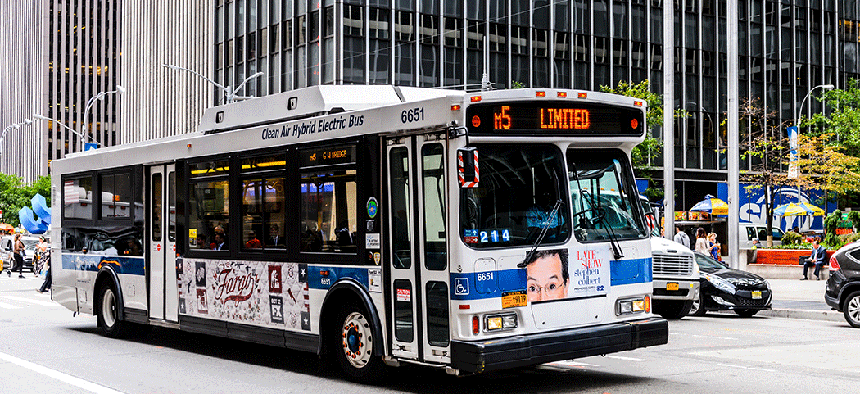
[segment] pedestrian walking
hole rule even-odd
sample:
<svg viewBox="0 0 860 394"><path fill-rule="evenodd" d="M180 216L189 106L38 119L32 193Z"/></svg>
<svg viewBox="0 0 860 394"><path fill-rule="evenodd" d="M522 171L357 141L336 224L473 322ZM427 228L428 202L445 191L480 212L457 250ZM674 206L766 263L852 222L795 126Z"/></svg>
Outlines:
<svg viewBox="0 0 860 394"><path fill-rule="evenodd" d="M689 249L690 247L690 239L688 235L679 227L676 226L676 233L673 239L675 243L676 242L683 245Z"/></svg>
<svg viewBox="0 0 860 394"><path fill-rule="evenodd" d="M24 259L23 257L25 246L21 240L21 234L16 234L14 238L13 249L13 254L14 264L10 271L9 276L11 276L11 272L18 268L19 270L19 278L25 278L23 274Z"/></svg>
<svg viewBox="0 0 860 394"><path fill-rule="evenodd" d="M51 289L52 285L52 274L51 253L49 248L45 252L41 252L45 259L43 261L47 269L46 272L45 279L41 287L36 291L43 293Z"/></svg>

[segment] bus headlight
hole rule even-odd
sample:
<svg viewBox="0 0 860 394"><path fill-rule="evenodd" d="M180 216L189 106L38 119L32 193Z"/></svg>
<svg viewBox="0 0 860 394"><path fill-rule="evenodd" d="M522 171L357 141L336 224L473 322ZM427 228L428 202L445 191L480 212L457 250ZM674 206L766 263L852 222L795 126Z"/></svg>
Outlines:
<svg viewBox="0 0 860 394"><path fill-rule="evenodd" d="M615 311L617 316L642 313L650 311L650 297L646 296L639 296L639 297L620 299L616 301L616 306Z"/></svg>
<svg viewBox="0 0 860 394"><path fill-rule="evenodd" d="M515 313L510 313L504 314L485 315L484 320L486 331L490 332L492 331L507 330L517 328L518 325L517 316Z"/></svg>

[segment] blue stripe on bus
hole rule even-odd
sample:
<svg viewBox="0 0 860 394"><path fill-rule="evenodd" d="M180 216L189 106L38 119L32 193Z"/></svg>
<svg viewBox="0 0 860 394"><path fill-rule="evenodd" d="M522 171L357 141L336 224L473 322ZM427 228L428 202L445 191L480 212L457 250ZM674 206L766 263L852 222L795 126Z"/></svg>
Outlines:
<svg viewBox="0 0 860 394"><path fill-rule="evenodd" d="M106 256L76 254L62 254L62 268L66 270L87 271L97 272L103 265L110 265L117 274L145 275L144 258L140 257Z"/></svg>
<svg viewBox="0 0 860 394"><path fill-rule="evenodd" d="M480 281L478 275L474 273L460 274L454 273L450 274L451 288L451 299L460 301L475 300L501 297L501 292L518 291L525 291L527 281L525 269L507 269L509 270L490 271L496 276L492 279L488 280L484 278ZM652 257L639 259L621 260L610 260L610 268L611 286L639 283L648 283L652 281Z"/></svg>
<svg viewBox="0 0 860 394"><path fill-rule="evenodd" d="M653 277L652 272L652 265L653 261L651 257L646 258L626 260L611 260L610 263L611 286L639 283L647 283L652 282Z"/></svg>
<svg viewBox="0 0 860 394"><path fill-rule="evenodd" d="M333 267L317 266L308 266L308 288L327 290L336 283L339 278L350 278L355 280L367 288L369 288L368 268Z"/></svg>

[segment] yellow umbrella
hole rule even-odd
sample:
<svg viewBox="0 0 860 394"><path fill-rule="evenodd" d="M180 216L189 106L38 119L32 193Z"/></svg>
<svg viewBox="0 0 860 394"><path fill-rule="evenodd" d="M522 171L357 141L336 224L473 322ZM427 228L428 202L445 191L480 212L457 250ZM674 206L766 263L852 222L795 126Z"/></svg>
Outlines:
<svg viewBox="0 0 860 394"><path fill-rule="evenodd" d="M774 214L782 216L802 216L807 215L820 216L824 216L824 210L813 205L802 202L798 203L791 203L778 206L774 209Z"/></svg>

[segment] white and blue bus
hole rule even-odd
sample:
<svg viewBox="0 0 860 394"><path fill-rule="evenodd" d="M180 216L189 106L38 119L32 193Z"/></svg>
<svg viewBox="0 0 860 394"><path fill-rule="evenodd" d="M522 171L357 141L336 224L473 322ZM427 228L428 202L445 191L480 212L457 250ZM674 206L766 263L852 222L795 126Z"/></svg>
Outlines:
<svg viewBox="0 0 860 394"><path fill-rule="evenodd" d="M651 314L652 264L648 233L629 161L630 150L645 137L645 103L610 94L570 90L522 89L469 93L445 90L380 86L318 86L208 109L195 133L93 150L52 162L53 215L59 223L51 239L56 258L52 298L75 312L95 315L102 334L120 337L133 325L155 325L314 352L335 359L350 378L371 379L384 364L416 363L471 374L628 350L667 343L668 322Z"/></svg>

